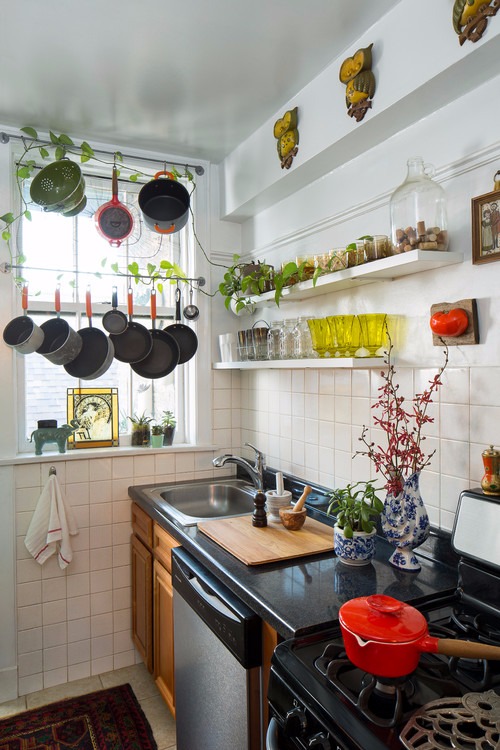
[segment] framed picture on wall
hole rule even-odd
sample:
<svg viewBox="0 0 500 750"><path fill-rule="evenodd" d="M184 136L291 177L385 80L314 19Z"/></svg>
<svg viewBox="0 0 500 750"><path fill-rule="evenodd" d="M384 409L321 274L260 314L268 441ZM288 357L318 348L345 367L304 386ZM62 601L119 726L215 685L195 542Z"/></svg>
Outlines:
<svg viewBox="0 0 500 750"><path fill-rule="evenodd" d="M67 393L67 405L68 423L72 419L78 420L79 426L75 432L68 439L68 448L113 447L119 445L118 410L118 388L68 388Z"/></svg>
<svg viewBox="0 0 500 750"><path fill-rule="evenodd" d="M500 190L494 191L472 199L472 264L480 264L500 260Z"/></svg>

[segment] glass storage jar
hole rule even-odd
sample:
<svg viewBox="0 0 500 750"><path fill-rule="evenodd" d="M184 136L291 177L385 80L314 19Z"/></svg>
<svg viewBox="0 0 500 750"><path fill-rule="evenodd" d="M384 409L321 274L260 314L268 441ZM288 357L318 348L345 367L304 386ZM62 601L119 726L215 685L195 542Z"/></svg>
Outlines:
<svg viewBox="0 0 500 750"><path fill-rule="evenodd" d="M294 358L299 359L312 358L314 354L312 346L312 341L309 326L307 322L308 318L306 317L299 317L293 331L293 346Z"/></svg>
<svg viewBox="0 0 500 750"><path fill-rule="evenodd" d="M405 180L396 190L391 197L390 208L392 238L394 253L400 253L415 249L444 251L448 249L448 241L446 203L446 197L444 189L432 179L434 172L434 166L424 163L421 157L413 157L407 161L407 175Z"/></svg>
<svg viewBox="0 0 500 750"><path fill-rule="evenodd" d="M297 320L289 318L284 320L280 330L280 359L294 359L294 346L293 333Z"/></svg>
<svg viewBox="0 0 500 750"><path fill-rule="evenodd" d="M283 320L271 322L267 335L267 356L269 360L280 360L280 334Z"/></svg>

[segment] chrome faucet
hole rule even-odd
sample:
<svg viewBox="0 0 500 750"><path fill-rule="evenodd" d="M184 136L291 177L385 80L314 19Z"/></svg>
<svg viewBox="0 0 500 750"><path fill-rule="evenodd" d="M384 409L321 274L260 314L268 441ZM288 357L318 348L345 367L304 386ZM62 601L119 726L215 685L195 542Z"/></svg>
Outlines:
<svg viewBox="0 0 500 750"><path fill-rule="evenodd" d="M265 467L265 455L253 445L247 442L245 445L251 447L255 452L255 458L253 466L247 459L229 454L224 454L213 459L213 465L218 468L222 467L227 463L233 463L238 465L242 468L246 470L252 479L255 487L259 490L263 490L263 474Z"/></svg>

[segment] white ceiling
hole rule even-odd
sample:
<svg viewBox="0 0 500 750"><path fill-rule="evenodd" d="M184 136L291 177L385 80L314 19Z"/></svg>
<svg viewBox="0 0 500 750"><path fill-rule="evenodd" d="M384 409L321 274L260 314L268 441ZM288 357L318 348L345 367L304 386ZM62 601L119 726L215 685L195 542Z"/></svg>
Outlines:
<svg viewBox="0 0 500 750"><path fill-rule="evenodd" d="M42 132L50 129L90 141L208 160L218 163L259 126L278 111L334 59L356 41L381 16L400 0L177 0L13 0L2 11L2 42L0 46L0 123L16 129L29 124Z"/></svg>

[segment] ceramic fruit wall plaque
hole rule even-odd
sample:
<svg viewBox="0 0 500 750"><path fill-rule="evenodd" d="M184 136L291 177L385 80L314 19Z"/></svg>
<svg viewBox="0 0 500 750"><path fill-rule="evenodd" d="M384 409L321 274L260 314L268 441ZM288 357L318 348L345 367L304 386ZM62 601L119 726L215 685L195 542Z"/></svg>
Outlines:
<svg viewBox="0 0 500 750"><path fill-rule="evenodd" d="M500 0L455 0L454 4L452 17L454 30L459 36L459 42L462 46L466 40L473 42L477 42L482 36L486 28L488 22L488 18L494 16L500 8Z"/></svg>
<svg viewBox="0 0 500 750"><path fill-rule="evenodd" d="M372 51L373 43L367 47L358 49L353 56L345 59L340 67L339 76L340 81L346 86L346 104L349 116L354 117L357 122L361 121L364 117L367 111L372 105L371 101L375 92L375 77L371 70L372 62Z"/></svg>
<svg viewBox="0 0 500 750"><path fill-rule="evenodd" d="M286 112L283 117L276 121L274 125L274 136L277 140L277 149L282 168L289 169L293 161L298 152L299 134L297 127L298 119L298 108L297 107Z"/></svg>

